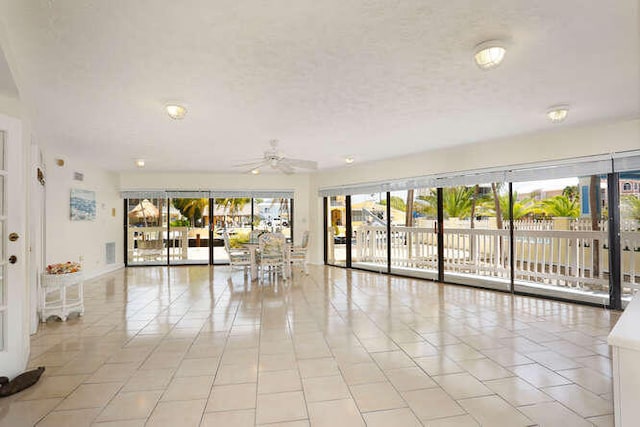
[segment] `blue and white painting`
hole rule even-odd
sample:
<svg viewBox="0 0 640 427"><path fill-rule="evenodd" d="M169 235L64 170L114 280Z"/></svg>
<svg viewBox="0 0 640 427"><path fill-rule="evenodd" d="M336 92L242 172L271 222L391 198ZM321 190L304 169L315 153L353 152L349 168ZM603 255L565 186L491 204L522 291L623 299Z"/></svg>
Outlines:
<svg viewBox="0 0 640 427"><path fill-rule="evenodd" d="M70 202L70 217L72 221L96 220L96 203L95 192L93 191L77 189L71 189Z"/></svg>

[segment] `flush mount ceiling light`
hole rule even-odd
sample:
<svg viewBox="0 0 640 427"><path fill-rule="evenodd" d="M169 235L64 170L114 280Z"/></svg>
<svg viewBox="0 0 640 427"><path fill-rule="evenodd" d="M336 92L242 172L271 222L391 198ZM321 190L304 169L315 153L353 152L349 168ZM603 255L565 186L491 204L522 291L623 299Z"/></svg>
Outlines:
<svg viewBox="0 0 640 427"><path fill-rule="evenodd" d="M259 169L252 169L251 172L251 174L256 175L258 175L260 173Z"/></svg>
<svg viewBox="0 0 640 427"><path fill-rule="evenodd" d="M143 168L145 166L145 162L144 159L139 159L135 160L135 165L139 168Z"/></svg>
<svg viewBox="0 0 640 427"><path fill-rule="evenodd" d="M355 160L353 156L347 156L345 159L345 163L350 164L354 163Z"/></svg>
<svg viewBox="0 0 640 427"><path fill-rule="evenodd" d="M165 110L166 108L167 113L172 119L179 120L184 118L186 114L186 109L184 106L176 104L168 104L170 105L166 105Z"/></svg>
<svg viewBox="0 0 640 427"><path fill-rule="evenodd" d="M548 108L546 115L552 123L558 123L562 122L567 118L569 109L568 105L556 105Z"/></svg>
<svg viewBox="0 0 640 427"><path fill-rule="evenodd" d="M474 60L478 67L483 70L488 70L496 67L503 61L506 51L505 46L499 41L493 40L483 42L476 46L474 53Z"/></svg>

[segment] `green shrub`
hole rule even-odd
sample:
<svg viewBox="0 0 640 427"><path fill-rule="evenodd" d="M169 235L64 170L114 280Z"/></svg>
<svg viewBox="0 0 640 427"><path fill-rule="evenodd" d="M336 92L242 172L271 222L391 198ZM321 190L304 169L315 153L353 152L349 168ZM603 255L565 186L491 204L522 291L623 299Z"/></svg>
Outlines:
<svg viewBox="0 0 640 427"><path fill-rule="evenodd" d="M249 242L249 232L247 231L241 231L229 237L229 243L232 248L238 248L245 244Z"/></svg>

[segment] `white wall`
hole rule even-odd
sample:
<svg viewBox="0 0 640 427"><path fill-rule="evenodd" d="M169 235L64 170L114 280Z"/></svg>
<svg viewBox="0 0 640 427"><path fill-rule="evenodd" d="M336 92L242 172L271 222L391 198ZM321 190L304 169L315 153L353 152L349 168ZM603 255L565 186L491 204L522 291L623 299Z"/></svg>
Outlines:
<svg viewBox="0 0 640 427"><path fill-rule="evenodd" d="M198 190L202 189L233 190L294 190L294 240L300 242L303 232L310 229L310 194L315 200L317 192L312 194L309 190L310 180L310 174L297 174L293 175L273 174L248 175L244 174L183 173L134 172L120 173L120 185L122 190L141 190L145 189L168 190Z"/></svg>
<svg viewBox="0 0 640 427"><path fill-rule="evenodd" d="M82 261L85 277L93 277L124 266L123 255L123 203L119 197L119 182L117 174L104 171L94 165L80 162L69 156L49 152L45 154L46 169L46 264L70 261ZM96 221L70 221L70 192L72 188L96 191ZM111 265L105 264L105 246L107 242L116 242L116 263ZM73 180L74 172L84 173L84 182ZM55 158L62 158L66 161L64 167L56 166ZM114 208L116 215L111 215Z"/></svg>
<svg viewBox="0 0 640 427"><path fill-rule="evenodd" d="M21 107L19 99L11 97L6 96L0 93L0 113L10 116L19 118L22 114L21 113Z"/></svg>
<svg viewBox="0 0 640 427"><path fill-rule="evenodd" d="M321 172L314 176L313 184L315 188L321 188L356 183L373 182L383 180L494 167L562 159L640 149L640 119L634 119L584 127L568 128L559 127L554 131L458 146L447 149L439 149L386 160Z"/></svg>

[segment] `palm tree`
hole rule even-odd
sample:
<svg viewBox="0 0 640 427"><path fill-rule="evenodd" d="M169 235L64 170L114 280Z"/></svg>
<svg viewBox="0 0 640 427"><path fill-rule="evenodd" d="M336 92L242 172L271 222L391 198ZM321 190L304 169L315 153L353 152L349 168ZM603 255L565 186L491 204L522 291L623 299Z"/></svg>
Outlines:
<svg viewBox="0 0 640 427"><path fill-rule="evenodd" d="M408 228L413 226L414 200L414 191L415 190L411 189L407 191L406 207L405 214L405 224Z"/></svg>
<svg viewBox="0 0 640 427"><path fill-rule="evenodd" d="M437 199L436 190L431 189L429 195L418 195L414 203L415 211L420 213L431 218L437 217Z"/></svg>
<svg viewBox="0 0 640 427"><path fill-rule="evenodd" d="M567 186L563 189L562 194L563 195L567 197L571 200L575 200L578 199L579 195L578 190L578 186L574 185L572 186Z"/></svg>
<svg viewBox="0 0 640 427"><path fill-rule="evenodd" d="M471 208L473 201L473 194L474 190L473 187L462 187L445 188L443 191L443 208L446 218L458 218L462 219L470 217L471 212Z"/></svg>
<svg viewBox="0 0 640 427"><path fill-rule="evenodd" d="M600 229L599 223L600 217L599 212L601 191L600 186L601 179L599 175L590 175L589 196L589 205L592 227L592 231L599 231ZM593 243L593 268L592 275L595 277L599 277L599 266L600 262L599 251L599 242L596 238Z"/></svg>
<svg viewBox="0 0 640 427"><path fill-rule="evenodd" d="M173 206L180 211L182 215L190 219L192 224L195 224L196 220L201 218L205 208L209 202L209 198L176 198L178 199L172 199Z"/></svg>
<svg viewBox="0 0 640 427"><path fill-rule="evenodd" d="M406 212L407 206L405 202L401 197L397 196L391 196L390 200L390 204L392 208L400 211ZM386 199L382 199L379 204L386 206L387 202L387 200Z"/></svg>
<svg viewBox="0 0 640 427"><path fill-rule="evenodd" d="M623 215L627 218L638 220L640 221L640 199L636 196L630 195L621 197Z"/></svg>
<svg viewBox="0 0 640 427"><path fill-rule="evenodd" d="M445 218L458 218L462 219L470 217L473 203L474 187L467 187L461 186L459 187L449 187L443 189L443 210ZM426 203L420 203L419 211L425 213L435 216L437 211L437 189L431 189L429 195L423 196L418 196L418 200Z"/></svg>
<svg viewBox="0 0 640 427"><path fill-rule="evenodd" d="M498 193L499 187L500 189L501 184L497 184L492 181L491 186L493 195L495 211L496 219L496 225L497 229L501 230L503 229L503 225L502 218L503 220L502 210Z"/></svg>
<svg viewBox="0 0 640 427"><path fill-rule="evenodd" d="M567 196L559 195L544 200L540 203L539 210L546 215L552 217L566 217L577 218L580 213L578 202L575 200L570 200Z"/></svg>
<svg viewBox="0 0 640 427"><path fill-rule="evenodd" d="M233 214L240 212L244 207L247 204L251 202L251 198L217 198L214 202L217 206L225 209L228 213Z"/></svg>
<svg viewBox="0 0 640 427"><path fill-rule="evenodd" d="M535 200L528 198L521 200L517 200L518 196L517 192L513 191L513 219L517 220L527 216L533 214L536 208ZM510 219L509 198L509 194L503 194L498 197L501 210L505 214L504 218L508 220ZM489 207L490 212L495 216L495 211Z"/></svg>

